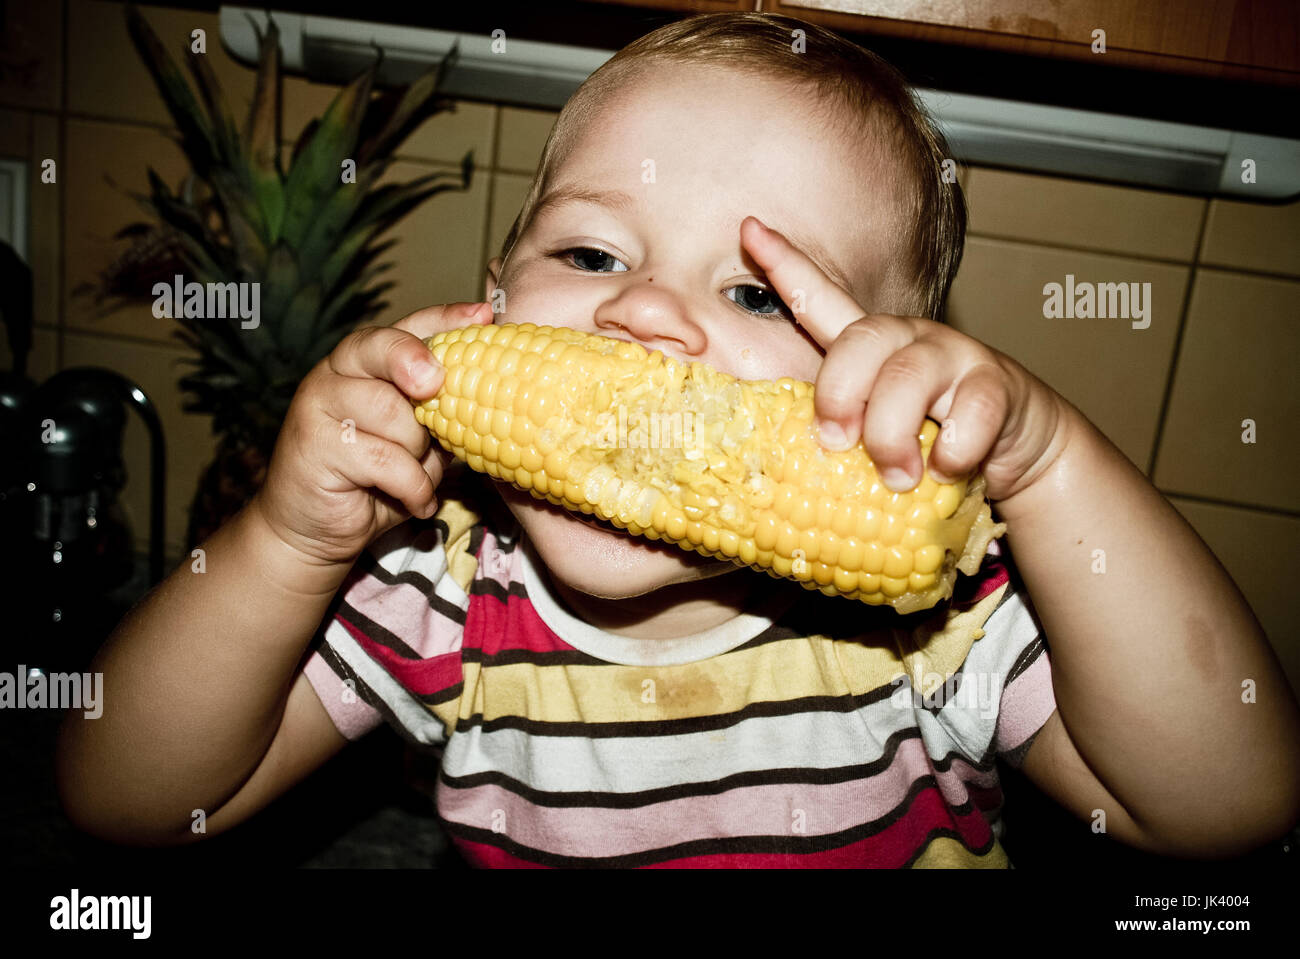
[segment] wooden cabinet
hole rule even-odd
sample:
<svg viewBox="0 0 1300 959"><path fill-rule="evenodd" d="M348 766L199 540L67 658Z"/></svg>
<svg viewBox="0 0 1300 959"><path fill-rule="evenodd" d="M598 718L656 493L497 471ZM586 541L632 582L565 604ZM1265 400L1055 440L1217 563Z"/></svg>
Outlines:
<svg viewBox="0 0 1300 959"><path fill-rule="evenodd" d="M1187 74L1285 86L1300 86L1300 4L1293 0L603 0L613 5L687 14L725 10L764 10L818 23L848 33L977 48L1173 74ZM1095 52L1098 30L1104 31L1105 53Z"/></svg>

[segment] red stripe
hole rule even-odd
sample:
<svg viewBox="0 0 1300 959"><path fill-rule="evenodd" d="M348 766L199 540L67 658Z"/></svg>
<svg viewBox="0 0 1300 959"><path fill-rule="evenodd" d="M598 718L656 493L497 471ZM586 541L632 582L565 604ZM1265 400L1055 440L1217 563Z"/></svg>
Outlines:
<svg viewBox="0 0 1300 959"><path fill-rule="evenodd" d="M411 660L388 648L371 640L359 629L340 615L336 615L336 620L341 623L362 649L375 660L404 688L418 696L426 696L436 694L461 682L463 675L460 650L455 650L426 659Z"/></svg>
<svg viewBox="0 0 1300 959"><path fill-rule="evenodd" d="M806 853L733 853L690 856L657 862L644 868L900 868L923 852L927 836L935 829L946 827L955 831L968 849L986 848L992 841L991 828L978 807L960 816L954 816L936 787L926 787L914 800L905 816L879 833L839 848ZM541 864L518 857L500 848L458 837L452 838L468 863L477 868L547 868Z"/></svg>
<svg viewBox="0 0 1300 959"><path fill-rule="evenodd" d="M959 575L951 599L950 608L964 609L975 605L1009 581L1009 573L1003 561L988 554L984 559L983 564L975 576L969 577Z"/></svg>
<svg viewBox="0 0 1300 959"><path fill-rule="evenodd" d="M539 653L562 652L576 652L575 648L563 640L548 627L537 612L530 600L511 595L504 602L494 596L482 594L471 596L464 629L463 644L464 649L481 649L485 655L495 655L512 650L526 650Z"/></svg>

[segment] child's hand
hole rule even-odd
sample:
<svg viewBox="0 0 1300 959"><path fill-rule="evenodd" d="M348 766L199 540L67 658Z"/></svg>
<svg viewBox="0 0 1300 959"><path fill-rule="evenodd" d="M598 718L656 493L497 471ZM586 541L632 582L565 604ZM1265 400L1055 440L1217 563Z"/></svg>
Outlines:
<svg viewBox="0 0 1300 959"><path fill-rule="evenodd" d="M389 327L365 328L349 335L303 379L288 410L263 486L252 502L280 539L314 563L351 563L375 537L410 516L428 518L436 508L435 492L448 460L414 416L411 400L429 399L441 386L445 372L420 339L475 322L489 324L493 315L486 304L458 303L419 310Z"/></svg>
<svg viewBox="0 0 1300 959"><path fill-rule="evenodd" d="M844 450L861 439L887 486L896 491L911 490L920 480L923 467L918 436L927 415L943 427L931 451L927 467L937 480L954 479L984 469L989 500L1004 500L1033 483L1066 444L1059 426L1066 401L1009 357L945 325L927 319L867 313L805 254L752 216L742 222L741 239L787 305L802 301L806 308L794 316L826 353L815 383L815 405L824 447Z"/></svg>

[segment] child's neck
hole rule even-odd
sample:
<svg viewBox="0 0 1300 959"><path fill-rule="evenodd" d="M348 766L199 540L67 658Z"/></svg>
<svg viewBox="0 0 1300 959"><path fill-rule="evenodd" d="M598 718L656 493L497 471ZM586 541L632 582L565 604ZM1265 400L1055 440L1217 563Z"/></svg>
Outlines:
<svg viewBox="0 0 1300 959"><path fill-rule="evenodd" d="M643 595L629 598L607 599L579 592L551 577L550 582L557 595L574 614L590 625L607 632L632 638L661 639L691 635L720 625L740 615L757 599L773 588L769 578L737 569L717 576L666 586Z"/></svg>

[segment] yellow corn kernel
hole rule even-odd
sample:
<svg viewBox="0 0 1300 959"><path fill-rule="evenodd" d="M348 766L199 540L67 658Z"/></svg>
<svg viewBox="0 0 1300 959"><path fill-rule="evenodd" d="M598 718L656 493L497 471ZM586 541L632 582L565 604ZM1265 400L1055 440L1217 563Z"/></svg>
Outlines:
<svg viewBox="0 0 1300 959"><path fill-rule="evenodd" d="M900 495L885 488L861 442L844 452L826 452L815 439L812 384L796 380L742 381L699 362L685 363L633 343L560 328L524 324L472 326L440 334L425 341L447 373L441 392L416 407L416 417L445 449L471 466L570 510L605 518L628 532L795 580L805 587L907 612L925 609L950 596L957 572L975 573L991 539L1004 533L1006 525L993 522L982 475L940 485L926 471L916 489ZM938 425L927 419L918 435L924 463L939 433Z"/></svg>

